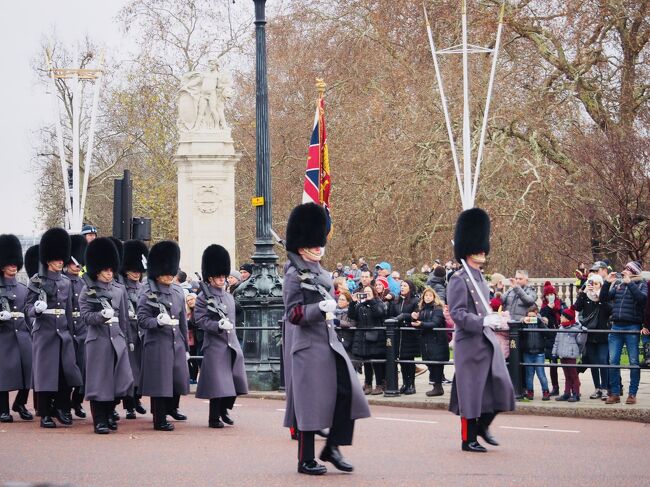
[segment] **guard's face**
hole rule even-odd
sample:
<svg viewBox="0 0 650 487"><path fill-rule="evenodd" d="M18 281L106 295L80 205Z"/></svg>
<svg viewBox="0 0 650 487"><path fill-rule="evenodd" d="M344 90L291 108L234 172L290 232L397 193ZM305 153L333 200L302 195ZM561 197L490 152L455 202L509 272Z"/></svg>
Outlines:
<svg viewBox="0 0 650 487"><path fill-rule="evenodd" d="M226 280L225 276L214 276L209 278L209 282L212 286L216 288L220 288L224 287Z"/></svg>
<svg viewBox="0 0 650 487"><path fill-rule="evenodd" d="M305 260L311 262L319 262L324 254L324 247L313 247L311 248L304 248L298 249L299 255Z"/></svg>
<svg viewBox="0 0 650 487"><path fill-rule="evenodd" d="M112 269L105 269L101 271L100 271L97 276L98 280L104 283L108 283L112 281L114 276Z"/></svg>
<svg viewBox="0 0 650 487"><path fill-rule="evenodd" d="M68 272L72 274L77 274L79 273L81 269L79 265L74 264L74 262L70 262L67 266Z"/></svg>
<svg viewBox="0 0 650 487"><path fill-rule="evenodd" d="M164 275L156 278L156 282L163 285L171 285L173 281L175 276L171 275Z"/></svg>
<svg viewBox="0 0 650 487"><path fill-rule="evenodd" d="M131 271L127 271L126 275L129 280L134 281L140 281L141 277L142 277L142 273L140 272Z"/></svg>
<svg viewBox="0 0 650 487"><path fill-rule="evenodd" d="M63 260L53 260L55 261L50 261L47 263L48 267L48 270L54 272L61 272L63 268L64 264Z"/></svg>
<svg viewBox="0 0 650 487"><path fill-rule="evenodd" d="M11 265L3 266L2 271L5 277L10 278L14 278L17 273L17 266L13 264L9 264Z"/></svg>

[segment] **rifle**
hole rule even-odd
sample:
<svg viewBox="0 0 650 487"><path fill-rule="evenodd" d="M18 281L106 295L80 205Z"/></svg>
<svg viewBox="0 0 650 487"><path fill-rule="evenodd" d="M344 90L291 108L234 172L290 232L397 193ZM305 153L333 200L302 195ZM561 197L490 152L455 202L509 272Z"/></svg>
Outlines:
<svg viewBox="0 0 650 487"><path fill-rule="evenodd" d="M217 316L221 319L229 320L227 316L227 308L222 303L218 303L215 298L210 291L209 287L206 283L201 277L197 271L195 274L199 279L199 286L206 299L208 311Z"/></svg>
<svg viewBox="0 0 650 487"><path fill-rule="evenodd" d="M85 283L87 287L86 293L88 297L88 301L95 304L99 304L103 309L113 309L110 302L112 298L110 294L105 291L105 290L97 288L97 283L91 279L87 273L83 274L82 278Z"/></svg>
<svg viewBox="0 0 650 487"><path fill-rule="evenodd" d="M4 276L0 275L0 310L4 311L11 312L11 308L9 302L9 298L4 280Z"/></svg>
<svg viewBox="0 0 650 487"><path fill-rule="evenodd" d="M159 301L158 294L160 292L157 285L154 280L148 278L149 289L150 287L150 292L146 294L148 299L147 304L148 304L155 308L158 308L160 314L170 315L169 311L163 303Z"/></svg>
<svg viewBox="0 0 650 487"><path fill-rule="evenodd" d="M316 281L314 275L310 270L303 267L290 252L287 252L287 256L297 271L300 282L301 289L318 292L324 300L332 300L333 298L327 289L321 284Z"/></svg>

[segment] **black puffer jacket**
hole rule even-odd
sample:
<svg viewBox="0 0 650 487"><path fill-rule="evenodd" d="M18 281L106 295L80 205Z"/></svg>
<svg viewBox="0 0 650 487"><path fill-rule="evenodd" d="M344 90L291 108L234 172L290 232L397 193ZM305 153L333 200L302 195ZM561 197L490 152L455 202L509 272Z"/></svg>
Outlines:
<svg viewBox="0 0 650 487"><path fill-rule="evenodd" d="M379 330L372 330L364 331L363 329L378 327L384 327L384 320L386 317L386 306L380 299L372 299L362 303L358 303L353 301L349 304L348 315L350 319L356 320L357 326L353 340L353 354L360 359L385 358L386 348L386 343L385 331Z"/></svg>
<svg viewBox="0 0 650 487"><path fill-rule="evenodd" d="M611 302L612 306L612 320L614 324L627 325L641 325L644 320L644 314L646 303L648 296L648 287L646 282L640 277L636 278L629 284L619 283L612 285L608 282L605 282L601 290L600 297L600 302Z"/></svg>
<svg viewBox="0 0 650 487"><path fill-rule="evenodd" d="M432 330L435 328L445 328L445 321L442 308L436 306L432 303L428 304L425 303L419 313L419 320L422 324L421 346L422 360L445 361L449 360L449 344L446 331Z"/></svg>
<svg viewBox="0 0 650 487"><path fill-rule="evenodd" d="M583 326L590 330L605 330L609 329L609 321L612 309L610 303L599 301L593 301L588 297L586 292L580 292L574 304L575 309L580 312L580 321ZM587 343L608 343L608 333L588 333Z"/></svg>
<svg viewBox="0 0 650 487"><path fill-rule="evenodd" d="M420 332L411 326L411 313L417 309L418 303L418 298L413 295L415 288L412 284L408 284L411 288L411 293L409 297L405 298L400 295L398 299L390 303L388 315L397 319L399 327L408 328L399 331L398 356L405 359L411 359L420 354Z"/></svg>
<svg viewBox="0 0 650 487"><path fill-rule="evenodd" d="M545 353L547 342L554 341L554 334L547 331L536 331L532 332L522 332L522 347L523 352L534 354L538 354ZM537 316L537 323L523 323L522 328L534 330L548 330L548 326L542 321L541 316Z"/></svg>

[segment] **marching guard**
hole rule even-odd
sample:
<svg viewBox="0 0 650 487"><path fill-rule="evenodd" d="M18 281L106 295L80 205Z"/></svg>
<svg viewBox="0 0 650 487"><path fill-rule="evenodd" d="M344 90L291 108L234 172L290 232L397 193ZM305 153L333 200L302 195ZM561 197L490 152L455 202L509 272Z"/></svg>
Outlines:
<svg viewBox="0 0 650 487"><path fill-rule="evenodd" d="M334 329L333 314L336 308L336 302L333 297L333 286L331 276L320 264L327 238L327 218L324 208L313 203L306 203L294 208L288 220L286 238L286 247L289 260L284 267L283 301L285 306L284 367L286 398L285 427L296 427L298 434L298 472L311 475L321 475L327 472L326 467L315 460L314 436L317 431L330 428L326 444L319 456L320 460L330 462L341 471L352 472L354 467L343 458L338 446L352 444L354 420L371 416L368 404L349 358Z"/></svg>
<svg viewBox="0 0 650 487"><path fill-rule="evenodd" d="M139 328L136 311L139 293L142 287L142 279L146 269L148 249L142 241L136 240L130 240L124 243L121 273L127 294L127 304L129 321L127 337L128 341L128 354L134 381L133 387L123 399L123 405L126 412L126 419L136 419L136 412L143 415L147 413L141 402L141 395L139 384L139 379L141 368L143 339L144 331Z"/></svg>
<svg viewBox="0 0 650 487"><path fill-rule="evenodd" d="M180 396L189 393L189 372L187 360L189 356L188 333L185 311L185 300L182 288L172 282L179 269L180 249L177 243L172 241L160 241L150 248L147 269L147 280L138 299L137 314L139 327L144 330L141 373L139 384L142 395L151 397L151 406L155 431L172 431L175 426L167 421L166 416L170 415L174 420L184 420L188 418L178 410Z"/></svg>
<svg viewBox="0 0 650 487"><path fill-rule="evenodd" d="M87 327L86 350L86 399L90 401L95 434L107 434L111 430L117 430L118 426L113 417L115 402L126 396L133 383L127 348L128 311L124 289L114 281L114 275L119 268L118 250L109 238L98 238L91 241L87 248L86 257L87 272L84 276L85 285L79 299L81 318Z"/></svg>
<svg viewBox="0 0 650 487"><path fill-rule="evenodd" d="M490 251L490 219L486 212L478 207L461 212L455 226L454 245L455 258L463 264L463 268L451 277L447 290L447 300L450 314L456 327L454 352L455 372L451 394L449 410L461 417L462 451L483 452L488 451L476 440L479 435L489 444L495 446L499 444L490 432L489 427L498 412L515 410L514 391L501 349L493 330L500 328L507 317L492 313L488 305L489 289L480 269Z"/></svg>
<svg viewBox="0 0 650 487"><path fill-rule="evenodd" d="M72 289L69 279L62 274L64 263L69 262L70 250L70 237L63 228L51 228L42 235L39 247L39 272L31 278L28 287L27 303L25 308L28 319L33 320L32 337L34 390L37 397L37 412L41 418L40 425L44 428L56 428L52 414L64 425L72 425L70 396L73 387L82 385L81 372L77 366L73 339L70 332L72 320Z"/></svg>
<svg viewBox="0 0 650 487"><path fill-rule="evenodd" d="M16 275L23 266L22 246L16 235L6 234L0 236L0 419L0 423L9 423L14 421L9 409L9 391L18 391L11 409L19 414L20 418L24 420L32 420L33 416L26 407L27 401L32 380L32 349L31 330L25 318L24 310L27 293L27 287L16 280Z"/></svg>
<svg viewBox="0 0 650 487"><path fill-rule="evenodd" d="M202 257L202 271L201 294L197 297L194 314L197 326L205 332L202 350L203 360L195 397L210 400L209 419L209 428L223 428L224 424L233 425L233 421L227 412L232 409L237 396L248 394L248 386L242 350L235 331L236 313L234 296L226 291L226 278L231 272L229 252L221 245L210 245L204 251Z"/></svg>
<svg viewBox="0 0 650 487"><path fill-rule="evenodd" d="M84 284L81 278L82 269L85 264L85 253L87 245L85 236L81 235L71 235L71 250L70 261L66 264L65 275L70 280L72 288L72 331L75 347L77 364L82 374L83 379L85 376L85 355L86 325L80 318L79 301L79 297ZM78 418L86 418L86 413L82 405L84 394L84 386L73 387L71 399L72 408Z"/></svg>

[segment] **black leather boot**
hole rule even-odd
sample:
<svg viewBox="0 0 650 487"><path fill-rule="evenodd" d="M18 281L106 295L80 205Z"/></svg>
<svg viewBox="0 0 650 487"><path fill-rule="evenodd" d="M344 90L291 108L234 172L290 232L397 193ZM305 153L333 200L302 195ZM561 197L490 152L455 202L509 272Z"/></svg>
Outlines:
<svg viewBox="0 0 650 487"><path fill-rule="evenodd" d="M67 426L72 425L72 419L70 414L65 411L61 409L55 409L54 412L54 417L62 424Z"/></svg>
<svg viewBox="0 0 650 487"><path fill-rule="evenodd" d="M327 446L327 444L319 456L320 460L332 463L338 470L346 472L352 472L354 469L354 467L344 459L337 446Z"/></svg>
<svg viewBox="0 0 650 487"><path fill-rule="evenodd" d="M83 419L87 417L87 415L82 405L83 404L78 403L77 404L73 404L72 407L74 412L77 417Z"/></svg>
<svg viewBox="0 0 650 487"><path fill-rule="evenodd" d="M499 443L494 436L490 433L489 427L493 420L495 416L494 414L484 414L478 419L477 426L477 434L483 438L488 444L495 446L499 446Z"/></svg>
<svg viewBox="0 0 650 487"><path fill-rule="evenodd" d="M25 405L21 404L15 404L11 407L13 411L18 413L21 419L26 420L33 420L33 416L31 412L27 409Z"/></svg>
<svg viewBox="0 0 650 487"><path fill-rule="evenodd" d="M128 420L132 419L136 419L136 414L134 409L127 409L127 411L125 415L125 418Z"/></svg>
<svg viewBox="0 0 650 487"><path fill-rule="evenodd" d="M299 474L300 473L310 475L322 475L326 473L327 469L325 466L318 463L313 459L306 461L300 462L299 461L297 470Z"/></svg>
<svg viewBox="0 0 650 487"><path fill-rule="evenodd" d="M45 428L56 428L56 424L53 420L51 416L42 416L40 422L40 427Z"/></svg>
<svg viewBox="0 0 650 487"><path fill-rule="evenodd" d="M477 440L477 419L468 419L463 417L461 418L462 430L462 451L475 452L487 452L486 448L481 445Z"/></svg>
<svg viewBox="0 0 650 487"><path fill-rule="evenodd" d="M0 414L0 423L9 423L13 422L13 416L8 412L3 412L1 413Z"/></svg>

